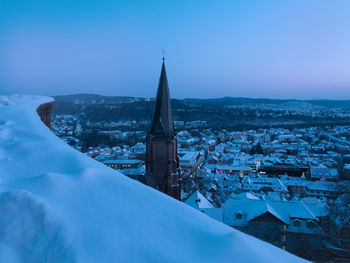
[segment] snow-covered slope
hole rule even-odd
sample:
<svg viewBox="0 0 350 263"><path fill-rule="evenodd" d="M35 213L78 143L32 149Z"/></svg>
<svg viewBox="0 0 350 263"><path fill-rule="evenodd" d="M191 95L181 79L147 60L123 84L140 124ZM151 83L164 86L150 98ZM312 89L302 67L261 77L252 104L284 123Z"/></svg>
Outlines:
<svg viewBox="0 0 350 263"><path fill-rule="evenodd" d="M20 96L0 98L0 262L52 263L61 262L79 262L88 263L107 262L295 262L303 262L303 260L268 244L233 229L212 219L200 212L161 193L130 179L76 151L61 141L41 122L35 110L42 103L49 102L51 98Z"/></svg>

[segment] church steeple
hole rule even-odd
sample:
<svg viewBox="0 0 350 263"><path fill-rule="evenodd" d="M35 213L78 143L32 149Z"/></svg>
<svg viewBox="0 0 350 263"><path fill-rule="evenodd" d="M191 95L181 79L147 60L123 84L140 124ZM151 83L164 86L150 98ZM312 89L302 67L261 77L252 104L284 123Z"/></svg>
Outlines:
<svg viewBox="0 0 350 263"><path fill-rule="evenodd" d="M164 56L163 60L156 98L156 103L152 121L151 129L147 132L146 141L146 174L144 180L145 183L150 186L179 200L181 200L181 172L179 164L179 158L177 152L177 136L174 127L171 108L169 89L165 67Z"/></svg>
<svg viewBox="0 0 350 263"><path fill-rule="evenodd" d="M155 136L165 137L174 136L174 128L172 115L169 90L166 72L165 65L165 59L163 56L163 60L159 82L156 98L156 103L155 110L153 116L151 130L151 134Z"/></svg>

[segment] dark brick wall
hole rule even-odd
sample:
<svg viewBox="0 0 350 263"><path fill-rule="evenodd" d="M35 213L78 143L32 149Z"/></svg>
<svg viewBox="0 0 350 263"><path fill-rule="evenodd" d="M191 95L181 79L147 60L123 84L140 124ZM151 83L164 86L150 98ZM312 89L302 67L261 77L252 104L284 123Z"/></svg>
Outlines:
<svg viewBox="0 0 350 263"><path fill-rule="evenodd" d="M154 185L149 185L181 201L181 191L180 178L179 163L177 155L177 137L175 136L166 138L160 137L155 137L151 135L148 135L146 141L146 175L152 177Z"/></svg>

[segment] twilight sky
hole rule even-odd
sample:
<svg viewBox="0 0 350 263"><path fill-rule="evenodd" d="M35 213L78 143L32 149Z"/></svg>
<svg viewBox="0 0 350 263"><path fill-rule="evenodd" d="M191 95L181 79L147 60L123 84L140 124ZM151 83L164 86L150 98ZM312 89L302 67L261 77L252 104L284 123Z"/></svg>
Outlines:
<svg viewBox="0 0 350 263"><path fill-rule="evenodd" d="M172 97L214 97L231 96L283 98L317 98L350 99L350 0L237 0L233 1L195 0L124 1L110 0L0 0L0 94L11 94L15 93L53 95L79 93L93 93L107 95L154 97L161 68L162 48L166 50L168 78Z"/></svg>

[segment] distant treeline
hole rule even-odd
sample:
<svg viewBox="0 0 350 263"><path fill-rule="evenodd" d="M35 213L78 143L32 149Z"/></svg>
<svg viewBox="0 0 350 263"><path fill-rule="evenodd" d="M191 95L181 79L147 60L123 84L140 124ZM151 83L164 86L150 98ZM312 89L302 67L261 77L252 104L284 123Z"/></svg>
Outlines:
<svg viewBox="0 0 350 263"><path fill-rule="evenodd" d="M224 128L257 127L300 127L315 126L338 125L350 125L350 118L342 118L334 117L330 118L315 117L289 114L282 110L280 116L276 110L262 109L258 110L260 115L257 117L257 110L252 108L231 108L226 106L231 106L241 104L278 104L285 103L289 100L254 99L242 98L227 98L217 99L189 99L179 100L175 99L171 101L172 105L174 120L187 122L200 120L208 122L208 126ZM151 120L155 104L154 100L144 99L129 97L110 97L95 95L84 95L79 95L61 96L55 97L55 101L54 114L72 114L76 115L81 114L81 117L93 122L108 121L147 121ZM330 106L331 101L322 100L324 101L313 101L314 103L329 104ZM334 101L339 104L343 103L345 105L345 101Z"/></svg>

